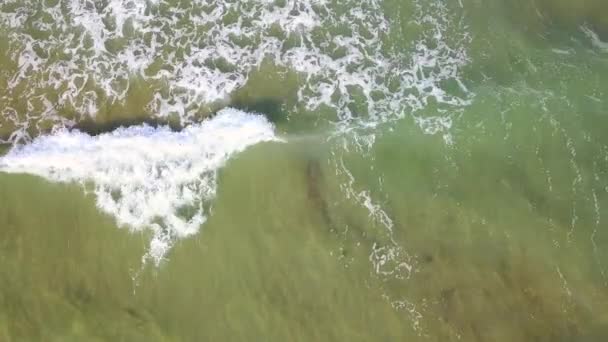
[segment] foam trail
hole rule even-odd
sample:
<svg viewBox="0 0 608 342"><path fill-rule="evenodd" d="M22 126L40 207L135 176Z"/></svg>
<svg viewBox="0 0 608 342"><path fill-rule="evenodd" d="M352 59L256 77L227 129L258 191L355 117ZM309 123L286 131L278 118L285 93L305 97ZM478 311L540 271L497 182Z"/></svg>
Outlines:
<svg viewBox="0 0 608 342"><path fill-rule="evenodd" d="M14 148L0 160L0 171L10 173L26 173L36 175L55 182L76 182L93 186L99 209L115 217L120 226L127 226L134 231L152 229L153 237L145 260L149 258L157 264L163 259L175 239L186 237L196 233L207 218L203 207L216 195L216 173L230 157L252 145L265 141L277 141L273 125L260 115L249 114L235 109L224 109L213 118L196 125L192 125L179 132L173 132L167 127L154 128L146 125L123 128L95 137L76 131L62 130L52 135L38 137L30 144Z"/></svg>
<svg viewBox="0 0 608 342"><path fill-rule="evenodd" d="M605 42L600 39L599 35L588 27L586 26L582 26L581 29L583 33L587 36L593 46L603 52L608 52L608 42Z"/></svg>

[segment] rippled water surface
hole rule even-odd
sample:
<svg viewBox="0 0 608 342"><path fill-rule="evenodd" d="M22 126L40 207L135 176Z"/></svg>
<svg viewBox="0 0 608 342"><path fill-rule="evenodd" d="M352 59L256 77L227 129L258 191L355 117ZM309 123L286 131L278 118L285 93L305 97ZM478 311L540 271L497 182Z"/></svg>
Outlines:
<svg viewBox="0 0 608 342"><path fill-rule="evenodd" d="M0 340L6 341L550 341L603 341L608 340L608 31L605 1L335 0L5 0L0 3Z"/></svg>

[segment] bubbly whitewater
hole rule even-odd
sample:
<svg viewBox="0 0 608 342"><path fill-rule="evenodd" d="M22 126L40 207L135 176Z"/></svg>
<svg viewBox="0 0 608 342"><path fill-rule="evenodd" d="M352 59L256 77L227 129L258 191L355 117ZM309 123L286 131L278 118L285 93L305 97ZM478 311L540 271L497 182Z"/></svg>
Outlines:
<svg viewBox="0 0 608 342"><path fill-rule="evenodd" d="M13 197L12 173L33 174L51 182L76 183L95 198L98 210L114 218L118 226L152 235L144 260L157 266L169 258L158 279L142 283L142 299L157 283L161 286L139 312L121 307L119 312L140 323L146 321L151 307L163 313L160 322L180 321L175 339L198 340L209 330L212 339L227 339L212 334L223 324L201 314L202 309L219 319L234 318L254 340L273 340L256 337L250 321L268 323L288 332L278 340L317 340L328 324L360 340L395 339L391 332L412 328L406 340L453 341L504 341L605 340L608 261L604 225L608 198L608 141L605 137L608 85L608 30L590 19L570 27L544 7L568 1L326 0L5 0L0 2L0 156L0 187L0 200ZM0 204L0 227L9 236L38 231L19 220L20 200L12 207ZM27 243L17 238L13 245L0 239L0 265L13 249L18 270L30 254ZM156 121L182 127L178 132L165 126L132 125L92 136L74 127L113 127L123 122ZM230 160L250 147L265 142L286 142L246 158L231 169ZM86 303L87 283L78 279L58 289ZM179 245L180 253L169 254L176 241L196 235L206 223L214 233ZM35 305L7 302L18 315ZM0 291L0 299L15 297L8 286ZM80 239L99 237L83 228ZM176 283L162 283L163 276L173 277ZM94 260L112 261L112 254ZM225 186L227 196L215 196ZM156 297L169 292L166 302Z"/></svg>
<svg viewBox="0 0 608 342"><path fill-rule="evenodd" d="M27 141L45 122L68 127L83 119L96 116L100 106L128 102L129 90L135 83L146 82L153 92L145 109L149 116L161 118L177 117L185 125L227 104L235 90L247 85L249 74L265 61L299 74L298 100L310 112L325 107L332 109L339 123L362 121L366 125L400 118L426 106L429 99L453 107L468 105L470 95L460 76L459 69L469 61L464 49L470 38L463 24L451 18L446 5L441 2L415 3L412 22L423 30L412 36L411 50L405 53L385 43L392 30L379 0L347 1L331 5L325 1L223 1L195 0L171 5L162 1L69 1L42 8L25 2L10 0L5 6L11 9L0 16L0 23L9 30L9 38L15 70L7 76L7 92L0 94L0 124L15 126L8 142ZM43 40L35 39L28 31L27 19L33 16L42 18L33 23L34 29L48 37ZM23 96L28 111L22 114L10 99ZM440 84L452 80L458 84L457 91L446 91ZM424 124L445 131L442 125L429 118ZM449 30L459 38L448 42L443 38ZM437 119L453 114L446 109L440 109ZM363 103L354 110L354 103Z"/></svg>
<svg viewBox="0 0 608 342"><path fill-rule="evenodd" d="M150 258L157 264L164 258L174 240L196 234L206 218L205 208L216 194L217 173L230 157L252 145L266 141L277 141L273 126L262 115L250 114L233 109L224 109L211 119L176 132L171 131L168 127L134 126L95 136L90 136L82 132L65 130L34 139L30 144L16 147L0 160L0 172L35 174L54 182L74 182L83 184L86 188L93 187L99 209L115 217L118 224L136 231L151 229L153 236L148 253L145 258Z"/></svg>

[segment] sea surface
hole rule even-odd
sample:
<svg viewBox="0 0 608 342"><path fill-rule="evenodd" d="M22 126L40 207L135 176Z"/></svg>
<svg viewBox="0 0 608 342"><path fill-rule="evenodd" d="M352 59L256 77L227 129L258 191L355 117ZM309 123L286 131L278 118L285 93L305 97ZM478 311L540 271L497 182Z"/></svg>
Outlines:
<svg viewBox="0 0 608 342"><path fill-rule="evenodd" d="M608 342L608 2L599 0L0 0L0 341L493 341Z"/></svg>

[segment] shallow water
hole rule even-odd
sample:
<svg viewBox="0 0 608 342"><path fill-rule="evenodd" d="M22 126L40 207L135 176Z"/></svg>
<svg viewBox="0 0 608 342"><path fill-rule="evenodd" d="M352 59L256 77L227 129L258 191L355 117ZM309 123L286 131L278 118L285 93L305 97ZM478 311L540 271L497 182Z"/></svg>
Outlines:
<svg viewBox="0 0 608 342"><path fill-rule="evenodd" d="M608 42L601 1L379 1L64 1L5 1L0 6L0 141L14 148L0 151L0 338L9 341L125 340L130 341L267 340L287 341L603 341L608 339L608 135Z"/></svg>

